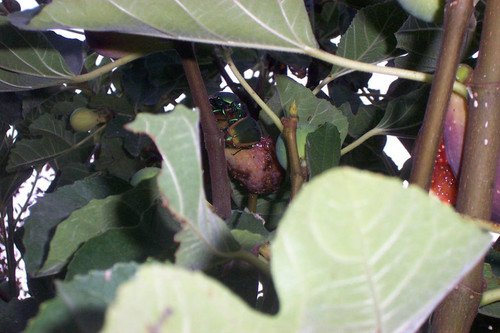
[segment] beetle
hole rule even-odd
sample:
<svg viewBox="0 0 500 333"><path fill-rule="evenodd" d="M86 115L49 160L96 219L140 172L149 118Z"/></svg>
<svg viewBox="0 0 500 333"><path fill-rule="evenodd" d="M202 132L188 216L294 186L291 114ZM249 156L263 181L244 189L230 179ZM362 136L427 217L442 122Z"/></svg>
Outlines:
<svg viewBox="0 0 500 333"><path fill-rule="evenodd" d="M224 130L225 136L226 146L238 148L251 148L255 144L261 141L262 133L258 124L257 121L249 116L240 119L226 129Z"/></svg>
<svg viewBox="0 0 500 333"><path fill-rule="evenodd" d="M218 92L209 97L213 112L216 116L218 126L224 134L225 142L226 147L240 148L241 149L250 148L261 141L262 133L260 128L256 120L249 116L246 107L235 94L228 92Z"/></svg>
<svg viewBox="0 0 500 333"><path fill-rule="evenodd" d="M210 102L213 111L216 116L219 128L223 130L226 129L241 119L245 118L248 114L245 106L239 99L235 94L228 92L217 92L209 97Z"/></svg>

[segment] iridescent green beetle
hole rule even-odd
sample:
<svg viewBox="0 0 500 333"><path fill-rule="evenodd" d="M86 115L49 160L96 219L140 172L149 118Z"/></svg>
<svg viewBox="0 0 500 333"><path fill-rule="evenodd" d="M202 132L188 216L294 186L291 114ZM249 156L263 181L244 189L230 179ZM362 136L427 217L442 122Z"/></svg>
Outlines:
<svg viewBox="0 0 500 333"><path fill-rule="evenodd" d="M210 102L213 111L216 116L218 124L220 129L225 129L235 123L239 120L247 116L247 112L246 107L235 94L228 92L217 92L209 97Z"/></svg>
<svg viewBox="0 0 500 333"><path fill-rule="evenodd" d="M262 134L259 126L255 119L249 116L239 120L233 124L224 131L225 133L226 146L238 148L251 148L255 144L261 141Z"/></svg>
<svg viewBox="0 0 500 333"><path fill-rule="evenodd" d="M224 132L226 142L226 146L238 148L250 148L261 140L262 133L258 124L253 118L249 116L245 104L243 104L235 94L227 92L219 92L210 96L210 101L213 111L216 116L219 128Z"/></svg>

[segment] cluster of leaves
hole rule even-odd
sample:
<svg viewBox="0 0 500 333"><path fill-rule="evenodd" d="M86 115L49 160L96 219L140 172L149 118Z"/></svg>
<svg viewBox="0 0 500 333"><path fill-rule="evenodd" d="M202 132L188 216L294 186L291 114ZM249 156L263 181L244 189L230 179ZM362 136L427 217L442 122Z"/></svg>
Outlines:
<svg viewBox="0 0 500 333"><path fill-rule="evenodd" d="M410 150L421 123L430 86L396 79L385 96L367 87L371 75L324 63L311 50L322 49L348 59L433 72L442 28L437 24L425 24L407 15L395 1L304 1L300 0L276 1L179 1L183 6L159 0L140 2L58 0L32 10L0 17L0 123L4 139L0 151L0 209L7 210L18 187L33 170L49 164L57 174L46 194L31 208L29 218L15 226L17 244L26 266L30 299L0 303L0 331L18 331L30 320L26 332L72 331L176 331L189 325L199 331L304 331L407 332L418 329L446 293L481 258L489 246L490 237L418 189L401 187L409 167L399 170L383 150L388 134L400 136ZM289 205L289 184L285 182L278 193L259 196L255 214L244 210L248 195L239 184L233 184L233 217L223 222L208 206L204 190L210 185L203 172L198 113L191 110L194 105L179 55L174 48L143 55L115 69L119 61L99 56L83 42L61 36L46 29L76 28L196 41L196 54L208 93L220 90L223 75L234 92L241 96L266 133L276 139L279 133L269 117L262 113L239 85L229 80L217 45L236 46L231 56L241 72L251 69L256 75L248 81L279 117L285 114L295 100L301 122L315 127L306 144L311 180ZM105 111L114 116L107 124L87 133L76 133L67 122L72 111L80 106ZM145 167L162 167L159 175L132 187L130 178ZM254 256L257 249L270 242L272 260ZM325 76L332 79L326 87L328 94L312 91ZM287 69L307 80L305 87L286 75ZM263 296L257 298L259 280L264 286ZM7 133L12 128L17 132L13 140ZM168 104L176 106L172 112L164 112ZM183 95L182 106L176 102Z"/></svg>

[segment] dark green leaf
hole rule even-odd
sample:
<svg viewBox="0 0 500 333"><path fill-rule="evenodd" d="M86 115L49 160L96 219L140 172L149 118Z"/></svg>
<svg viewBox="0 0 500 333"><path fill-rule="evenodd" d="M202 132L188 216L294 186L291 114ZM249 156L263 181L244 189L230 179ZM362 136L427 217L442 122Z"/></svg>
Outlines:
<svg viewBox="0 0 500 333"><path fill-rule="evenodd" d="M118 286L133 277L137 269L137 264L119 264L110 269L103 271L93 271L87 275L75 277L72 281L64 282L56 282L57 292L57 296L53 299L46 302L41 305L40 310L36 317L30 321L25 333L37 333L41 332L62 333L68 332L77 333L98 332L103 324L105 311L109 304L114 300Z"/></svg>
<svg viewBox="0 0 500 333"><path fill-rule="evenodd" d="M342 37L337 50L336 54L343 57L368 63L378 63L400 54L396 50L396 40L394 33L401 27L407 16L405 12L396 1L389 1L384 3L366 7L358 11L348 30ZM332 74L349 72L353 70L335 66L332 69Z"/></svg>
<svg viewBox="0 0 500 333"><path fill-rule="evenodd" d="M337 166L340 160L341 141L339 132L333 124L329 123L325 123L319 127L315 131L308 134L306 140L306 154L307 166L310 178L314 177L331 168Z"/></svg>
<svg viewBox="0 0 500 333"><path fill-rule="evenodd" d="M10 154L7 169L9 171L20 168L43 164L71 151L72 149L82 147L74 146L86 136L66 129L66 122L56 119L52 114L44 114L31 124L29 129L32 135L42 136L41 138L33 139L23 139L16 142Z"/></svg>
<svg viewBox="0 0 500 333"><path fill-rule="evenodd" d="M55 193L48 193L42 198L38 199L37 204L30 208L30 216L26 219L24 224L25 230L23 241L26 251L24 259L28 273L33 274L39 269L45 257L52 234L53 230L59 223L65 219L75 210L84 206L92 199L103 198L114 194L123 192L131 186L115 178L103 177L93 177L80 181L78 181L73 184L59 188Z"/></svg>
<svg viewBox="0 0 500 333"><path fill-rule="evenodd" d="M434 72L441 44L442 34L442 26L432 23L427 23L410 16L396 34L397 41L397 47L408 52L406 56L395 59L397 67L405 68L427 72Z"/></svg>
<svg viewBox="0 0 500 333"><path fill-rule="evenodd" d="M396 98L390 101L387 106L383 117L377 126L379 128L388 134L411 136L415 136L417 133L423 120L429 94L429 86L426 85L405 95Z"/></svg>
<svg viewBox="0 0 500 333"><path fill-rule="evenodd" d="M179 229L178 223L174 221L172 216L166 212L163 207L154 206L144 214L141 223L137 227L127 228L110 229L102 234L91 239L78 249L70 263L66 275L66 280L70 280L77 274L86 274L92 270L102 270L107 269L119 262L142 262L150 257L155 257L159 259L173 258L173 253L176 247L173 241L174 232Z"/></svg>
<svg viewBox="0 0 500 333"><path fill-rule="evenodd" d="M34 276L43 276L56 274L64 268L75 251L84 243L92 238L100 235L111 229L135 226L141 221L142 214L155 204L160 199L155 186L149 186L148 182L141 185L121 194L111 195L105 198L92 200L86 205L72 212L70 216L58 224L54 235L51 240L48 255L42 267Z"/></svg>

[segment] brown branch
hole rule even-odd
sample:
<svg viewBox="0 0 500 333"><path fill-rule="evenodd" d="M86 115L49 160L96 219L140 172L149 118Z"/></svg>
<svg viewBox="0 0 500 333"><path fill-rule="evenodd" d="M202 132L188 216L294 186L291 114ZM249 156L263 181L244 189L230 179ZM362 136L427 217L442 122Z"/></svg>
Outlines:
<svg viewBox="0 0 500 333"><path fill-rule="evenodd" d="M194 53L193 44L185 42L176 42L176 49L181 57L183 66L194 101L200 111L200 121L206 150L208 155L211 184L211 189L213 205L215 211L221 218L226 219L231 216L230 188L227 168L224 150L224 141L223 136L217 125L208 97L199 66Z"/></svg>
<svg viewBox="0 0 500 333"><path fill-rule="evenodd" d="M461 171L459 182L459 189L456 208L458 212L477 218L486 220L490 218L493 198L500 141L499 133L500 129L500 96L498 92L500 88L500 30L497 23L500 18L500 0L489 0L486 5L485 16L481 38L478 61L471 84L472 94L468 108L467 121ZM468 332L476 315L483 289L483 262L480 262L461 282L448 296L438 309L433 323L432 332Z"/></svg>
<svg viewBox="0 0 500 333"><path fill-rule="evenodd" d="M473 0L448 0L445 10L445 15L443 35L436 71L432 85L423 123L415 149L414 154L414 160L409 182L419 186L426 190L430 189L429 188L439 144L441 139L444 120L448 103L452 92L453 84L458 65L463 42L473 10Z"/></svg>

